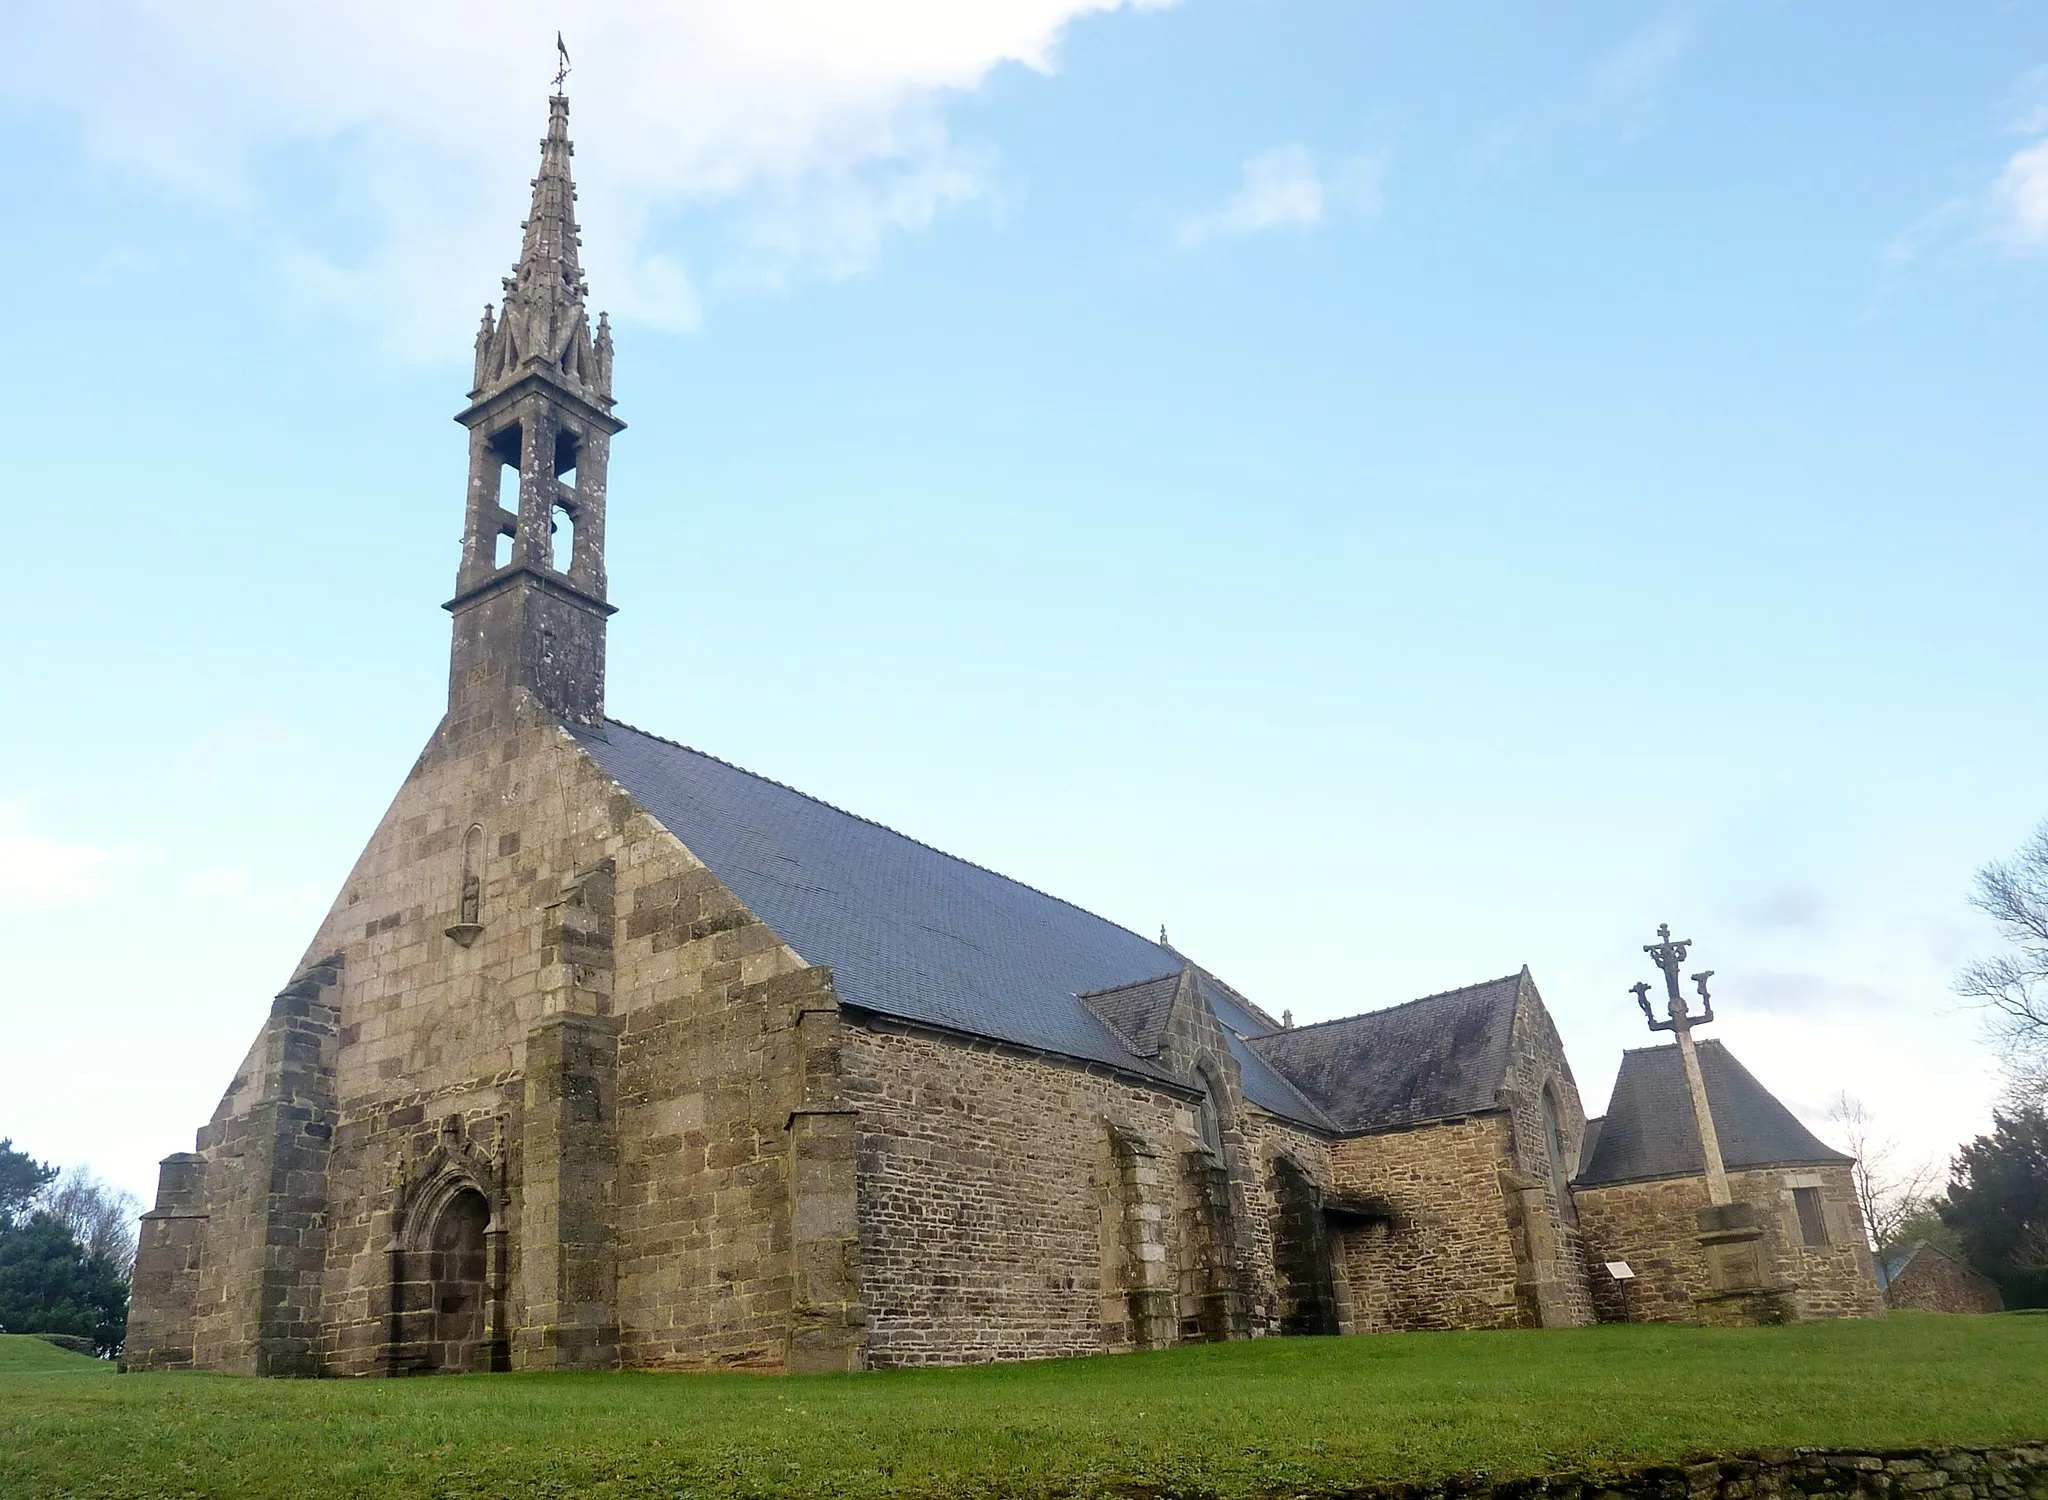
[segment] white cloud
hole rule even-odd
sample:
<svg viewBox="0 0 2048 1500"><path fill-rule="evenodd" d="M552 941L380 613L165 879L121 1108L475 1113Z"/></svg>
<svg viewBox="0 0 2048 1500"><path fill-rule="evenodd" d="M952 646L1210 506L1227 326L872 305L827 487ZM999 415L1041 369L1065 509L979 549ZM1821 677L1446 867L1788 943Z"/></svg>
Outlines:
<svg viewBox="0 0 2048 1500"><path fill-rule="evenodd" d="M48 909L90 898L103 889L107 874L136 860L134 851L82 843L72 843L30 830L19 808L0 805L0 899L17 908Z"/></svg>
<svg viewBox="0 0 2048 1500"><path fill-rule="evenodd" d="M1994 237L2008 249L2026 253L2048 252L2048 139L2019 150L2008 161L1990 193Z"/></svg>
<svg viewBox="0 0 2048 1500"><path fill-rule="evenodd" d="M1292 142L1251 157L1243 163L1239 188L1215 208L1182 221L1177 236L1182 247L1193 247L1217 238L1246 236L1282 228L1312 228L1341 211L1369 219L1381 211L1386 160L1383 154L1355 157L1341 163L1325 180L1305 146Z"/></svg>
<svg viewBox="0 0 2048 1500"><path fill-rule="evenodd" d="M76 118L94 149L242 214L275 247L286 282L307 296L339 302L438 347L469 332L478 304L511 262L561 27L577 60L570 85L588 269L598 301L623 317L682 327L697 317L697 285L845 274L867 264L890 232L919 230L940 212L986 192L986 166L951 140L941 113L947 96L972 89L1004 62L1048 71L1063 28L1086 13L1171 4L1172 0L777 0L708 0L658 7L533 0L295 0L220 0L198 7L165 0L19 0L9 7L9 63L0 90ZM713 209L712 242L689 269L663 245L679 216Z"/></svg>
<svg viewBox="0 0 2048 1500"><path fill-rule="evenodd" d="M1990 183L1944 201L1894 236L1883 249L1884 262L1894 270L1926 257L1927 253L1960 247L1993 248L2015 256L2048 255L2048 66L2034 68L2019 79L2009 97L2006 124L2010 133L2030 137L2029 142L2011 153Z"/></svg>

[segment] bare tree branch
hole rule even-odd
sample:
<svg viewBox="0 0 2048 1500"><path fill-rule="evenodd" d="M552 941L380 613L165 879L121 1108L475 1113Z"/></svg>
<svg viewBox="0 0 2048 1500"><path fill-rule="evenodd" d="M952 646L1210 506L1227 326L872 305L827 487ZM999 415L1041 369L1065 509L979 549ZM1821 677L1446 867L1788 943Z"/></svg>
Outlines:
<svg viewBox="0 0 2048 1500"><path fill-rule="evenodd" d="M1935 1165L1928 1162L1902 1167L1895 1164L1898 1146L1893 1139L1876 1137L1873 1117L1859 1098L1843 1090L1829 1111L1855 1159L1851 1178L1872 1249L1882 1252L1897 1243L1907 1222L1926 1211L1936 1179Z"/></svg>
<svg viewBox="0 0 2048 1500"><path fill-rule="evenodd" d="M65 1224L90 1256L108 1261L125 1280L131 1276L136 1252L136 1217L140 1207L133 1195L101 1181L85 1166L68 1167L45 1190L38 1206Z"/></svg>
<svg viewBox="0 0 2048 1500"><path fill-rule="evenodd" d="M1978 871L1969 903L1991 919L2012 949L2008 952L1973 960L1960 971L1954 986L1959 994L1978 1003L1985 1014L1987 1031L2014 1080L2035 1076L2035 1098L2040 1097L2039 1083L2048 1081L2048 823L2043 823L2011 860L1991 862Z"/></svg>

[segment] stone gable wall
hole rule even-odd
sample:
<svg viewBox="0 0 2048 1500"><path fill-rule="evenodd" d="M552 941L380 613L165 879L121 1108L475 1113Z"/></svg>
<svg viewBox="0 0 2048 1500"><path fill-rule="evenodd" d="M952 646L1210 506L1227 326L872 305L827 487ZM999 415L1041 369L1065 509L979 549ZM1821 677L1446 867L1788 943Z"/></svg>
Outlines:
<svg viewBox="0 0 2048 1500"><path fill-rule="evenodd" d="M1342 1232L1343 1258L1354 1326L1360 1333L1405 1329L1518 1327L1528 1322L1518 1295L1518 1258L1502 1181L1515 1162L1511 1125L1504 1115L1488 1115L1337 1141L1330 1152L1333 1181L1338 1192L1378 1201L1392 1211L1391 1225L1347 1228Z"/></svg>
<svg viewBox="0 0 2048 1500"><path fill-rule="evenodd" d="M1710 1291L1706 1262L1697 1240L1697 1211L1708 1204L1702 1175L1582 1189L1575 1194L1591 1267L1590 1286L1602 1321L1690 1321L1695 1315L1694 1299ZM1847 1165L1748 1169L1728 1173L1732 1198L1757 1206L1766 1276L1772 1285L1796 1289L1785 1307L1788 1317L1879 1316L1884 1308ZM1820 1187L1829 1245L1804 1247L1791 1188L1802 1183ZM1617 1283L1602 1268L1607 1261L1627 1261L1635 1279Z"/></svg>
<svg viewBox="0 0 2048 1500"><path fill-rule="evenodd" d="M1887 1307L1953 1314L1988 1313L2003 1311L2004 1301L1997 1284L1932 1247L1923 1247L1885 1289L1884 1297Z"/></svg>
<svg viewBox="0 0 2048 1500"><path fill-rule="evenodd" d="M598 1088L606 1117L563 1142L613 1141L601 1181L558 1161L549 1181L599 1199L557 1204L578 1234L609 1227L551 1294L616 1327L611 1357L598 1330L589 1357L638 1364L783 1368L788 1359L792 1294L789 1122L804 1093L795 1034L804 1005L832 1008L828 976L780 990L806 967L605 775L552 719L529 701L429 745L359 860L308 953L343 955L332 1085L337 1104L325 1173L318 1366L324 1373L382 1373L393 1326L391 1258L408 1181L451 1139L494 1185L494 1232L504 1236L505 1320L514 1339L526 1324L522 1199L528 1189L526 1071L529 1038L551 1013L610 1015L618 1031L615 1077L567 1081L574 1095ZM197 1256L192 1362L203 1368L250 1369L266 1182L251 1151L275 1132L259 1043L199 1143L207 1158L200 1205L180 1204L178 1234L165 1227L165 1255ZM557 911L580 876L611 862L600 946L586 951L561 935ZM465 834L481 825L480 929L460 943L445 930L461 923ZM614 1307L606 1314L581 1293L609 1278ZM588 1049L571 1049L580 1066L611 1067ZM181 1344L173 1316L164 1347Z"/></svg>

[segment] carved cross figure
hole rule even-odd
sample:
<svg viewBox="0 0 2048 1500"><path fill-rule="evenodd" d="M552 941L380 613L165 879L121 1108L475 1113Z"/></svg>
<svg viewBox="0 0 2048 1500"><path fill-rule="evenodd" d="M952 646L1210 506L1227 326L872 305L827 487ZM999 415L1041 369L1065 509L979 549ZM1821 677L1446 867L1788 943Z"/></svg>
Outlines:
<svg viewBox="0 0 2048 1500"><path fill-rule="evenodd" d="M1691 1014L1680 988L1680 972L1692 945L1691 940L1672 940L1669 924L1659 924L1659 942L1643 947L1664 974L1668 996L1667 1019L1658 1020L1650 999L1651 984L1641 981L1631 988L1651 1030L1674 1032L1688 1089L1701 1148L1710 1204L1725 1205L1732 1199L1692 1034L1694 1027L1715 1020L1706 981L1715 973L1710 969L1691 976L1702 1003L1702 1013Z"/></svg>

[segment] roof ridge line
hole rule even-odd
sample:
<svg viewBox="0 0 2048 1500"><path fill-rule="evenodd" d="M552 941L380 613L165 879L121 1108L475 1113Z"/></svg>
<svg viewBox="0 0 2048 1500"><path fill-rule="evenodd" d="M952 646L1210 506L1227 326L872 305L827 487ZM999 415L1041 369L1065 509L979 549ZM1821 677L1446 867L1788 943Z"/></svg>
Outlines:
<svg viewBox="0 0 2048 1500"><path fill-rule="evenodd" d="M1176 979L1181 971L1177 969L1115 985L1080 991L1072 992L1077 999L1089 999L1117 993L1144 985L1157 983L1164 979Z"/></svg>
<svg viewBox="0 0 2048 1500"><path fill-rule="evenodd" d="M1659 1043L1655 1042L1637 1047L1624 1049L1624 1055L1671 1052L1676 1050L1677 1044L1675 1040ZM1721 1037L1699 1037L1695 1039L1695 1047L1717 1046L1726 1051L1726 1042Z"/></svg>
<svg viewBox="0 0 2048 1500"><path fill-rule="evenodd" d="M1114 928L1156 948L1161 946L1122 924L1067 899L964 857L952 853L877 820L839 806L790 784L769 777L704 750L652 732L607 715L604 722L717 763L750 778L778 788L831 811L878 829L949 860L976 870L1055 902Z"/></svg>
<svg viewBox="0 0 2048 1500"><path fill-rule="evenodd" d="M1519 979L1521 971L1517 973L1436 992L1374 1010L1368 1010L1319 1022L1300 1023L1292 1027L1280 1028L1265 1035L1282 1036L1388 1014L1393 1011ZM1634 1050L1655 1050L1653 1047Z"/></svg>

